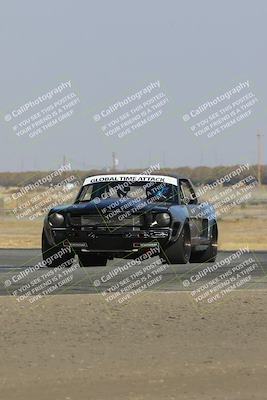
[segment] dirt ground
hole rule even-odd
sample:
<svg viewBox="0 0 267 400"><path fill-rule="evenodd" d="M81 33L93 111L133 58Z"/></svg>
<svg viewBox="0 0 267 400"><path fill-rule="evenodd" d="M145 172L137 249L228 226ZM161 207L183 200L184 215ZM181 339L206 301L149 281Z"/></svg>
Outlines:
<svg viewBox="0 0 267 400"><path fill-rule="evenodd" d="M224 303L209 306L205 310L197 308L193 305L188 293L176 292L144 293L121 305L108 305L101 295L60 295L47 297L34 308L20 305L13 297L0 297L1 332L0 339L1 359L0 368L1 398L5 400L165 400L173 399L204 400L239 400L266 399L267 385L267 343L266 339L267 325L267 291L251 291L232 292Z"/></svg>

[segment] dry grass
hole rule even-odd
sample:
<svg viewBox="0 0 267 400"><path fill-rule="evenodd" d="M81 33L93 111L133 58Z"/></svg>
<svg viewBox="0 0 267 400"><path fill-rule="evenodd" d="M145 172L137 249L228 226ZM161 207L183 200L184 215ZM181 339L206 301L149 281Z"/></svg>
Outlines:
<svg viewBox="0 0 267 400"><path fill-rule="evenodd" d="M252 250L267 250L267 227L266 220L256 219L249 219L231 220L219 221L219 249L224 250L229 250L236 249L241 247L248 246Z"/></svg>
<svg viewBox="0 0 267 400"><path fill-rule="evenodd" d="M2 218L0 220L0 248L40 248L41 244L41 236L43 220L28 221L30 220L23 220L19 221L14 218L8 217Z"/></svg>

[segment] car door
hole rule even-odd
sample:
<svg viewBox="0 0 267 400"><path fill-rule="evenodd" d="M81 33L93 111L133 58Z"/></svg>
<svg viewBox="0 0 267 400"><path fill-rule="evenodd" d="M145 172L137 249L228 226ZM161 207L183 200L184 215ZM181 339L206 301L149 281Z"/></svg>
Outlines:
<svg viewBox="0 0 267 400"><path fill-rule="evenodd" d="M196 195L193 187L191 183L188 179L179 179L179 188L181 204L186 206L188 210L190 221L191 237L194 241L198 241L202 235L203 231L203 219Z"/></svg>

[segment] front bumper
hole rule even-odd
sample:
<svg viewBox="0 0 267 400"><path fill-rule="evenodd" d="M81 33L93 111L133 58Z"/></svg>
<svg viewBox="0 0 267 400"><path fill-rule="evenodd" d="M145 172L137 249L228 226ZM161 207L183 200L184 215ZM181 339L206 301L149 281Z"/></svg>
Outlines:
<svg viewBox="0 0 267 400"><path fill-rule="evenodd" d="M97 252L114 254L121 253L127 253L145 251L150 248L161 247L165 247L170 242L172 235L172 229L170 228L151 229L141 230L117 229L112 231L106 228L89 229L61 228L51 228L49 233L54 245L55 244L62 243L66 246L71 246L76 251Z"/></svg>

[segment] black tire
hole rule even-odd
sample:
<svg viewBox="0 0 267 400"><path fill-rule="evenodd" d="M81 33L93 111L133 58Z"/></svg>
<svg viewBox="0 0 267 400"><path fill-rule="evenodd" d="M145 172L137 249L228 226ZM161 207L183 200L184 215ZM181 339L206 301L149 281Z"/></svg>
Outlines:
<svg viewBox="0 0 267 400"><path fill-rule="evenodd" d="M64 267L70 267L73 263L74 254L72 250L69 248L62 246L62 244L57 245L53 246L50 245L46 237L44 230L43 229L42 238L42 253L43 259L46 263L46 266L54 268L59 267L59 266L64 264ZM58 255L60 251L64 251L64 254L60 257L53 259L54 256Z"/></svg>
<svg viewBox="0 0 267 400"><path fill-rule="evenodd" d="M193 251L191 255L190 262L191 263L211 263L216 261L217 253L218 234L218 230L216 222L214 222L212 229L212 234L210 243L206 250L202 251Z"/></svg>
<svg viewBox="0 0 267 400"><path fill-rule="evenodd" d="M100 256L93 254L84 254L80 253L78 256L80 265L81 267L106 266L107 262L107 258L104 256Z"/></svg>
<svg viewBox="0 0 267 400"><path fill-rule="evenodd" d="M189 262L191 253L191 237L189 225L186 223L183 228L177 241L175 242L164 251L163 257L169 265L170 264L185 264Z"/></svg>

